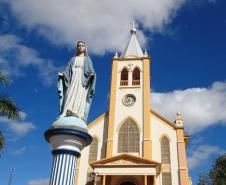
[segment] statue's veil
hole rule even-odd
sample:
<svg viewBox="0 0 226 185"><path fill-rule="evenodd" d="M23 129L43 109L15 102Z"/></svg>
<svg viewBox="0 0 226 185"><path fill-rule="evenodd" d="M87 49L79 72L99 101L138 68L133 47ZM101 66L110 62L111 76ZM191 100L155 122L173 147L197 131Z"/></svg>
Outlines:
<svg viewBox="0 0 226 185"><path fill-rule="evenodd" d="M85 56L89 57L88 56L88 50L86 42L82 41L78 41L76 47L77 50L77 48L79 43L83 43L85 46ZM77 54L78 51L76 50L76 56L78 56L78 52Z"/></svg>

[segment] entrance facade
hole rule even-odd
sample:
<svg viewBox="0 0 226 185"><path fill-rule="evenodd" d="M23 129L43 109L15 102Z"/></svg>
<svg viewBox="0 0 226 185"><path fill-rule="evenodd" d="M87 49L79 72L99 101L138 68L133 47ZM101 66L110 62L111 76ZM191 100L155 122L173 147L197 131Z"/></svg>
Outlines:
<svg viewBox="0 0 226 185"><path fill-rule="evenodd" d="M160 166L157 162L133 156L127 154L123 154L118 156L106 159L101 160L91 164L93 170L96 175L95 182L94 184L99 185L155 185L156 183L156 177L159 172L158 170Z"/></svg>
<svg viewBox="0 0 226 185"><path fill-rule="evenodd" d="M156 184L155 180L155 176L139 175L140 176L134 175L135 176L119 175L98 175L95 179L94 185L154 185Z"/></svg>

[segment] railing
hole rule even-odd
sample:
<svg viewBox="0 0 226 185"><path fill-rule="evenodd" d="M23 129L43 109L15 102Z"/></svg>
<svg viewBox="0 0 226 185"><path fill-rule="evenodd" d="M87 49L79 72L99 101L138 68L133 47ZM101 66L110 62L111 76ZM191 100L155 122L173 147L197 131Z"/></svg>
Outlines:
<svg viewBox="0 0 226 185"><path fill-rule="evenodd" d="M140 80L133 80L132 83L133 86L139 86L140 84Z"/></svg>
<svg viewBox="0 0 226 185"><path fill-rule="evenodd" d="M128 86L128 80L121 80L120 82L120 86Z"/></svg>

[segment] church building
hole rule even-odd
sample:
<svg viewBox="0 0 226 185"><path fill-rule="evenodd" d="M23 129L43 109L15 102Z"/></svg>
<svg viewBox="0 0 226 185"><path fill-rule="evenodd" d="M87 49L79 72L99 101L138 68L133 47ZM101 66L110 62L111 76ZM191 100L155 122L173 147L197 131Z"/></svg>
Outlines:
<svg viewBox="0 0 226 185"><path fill-rule="evenodd" d="M145 50L144 54L136 37L136 30L133 25L129 42L120 56L116 53L112 60L112 69L109 106L109 110L102 114L88 125L88 131L93 137L92 143L82 151L76 172L76 184L81 185L153 185L191 185L188 174L188 170L186 158L186 147L189 138L184 132L183 120L181 115L177 114L174 122L169 121L151 108L150 83L150 68L151 58Z"/></svg>

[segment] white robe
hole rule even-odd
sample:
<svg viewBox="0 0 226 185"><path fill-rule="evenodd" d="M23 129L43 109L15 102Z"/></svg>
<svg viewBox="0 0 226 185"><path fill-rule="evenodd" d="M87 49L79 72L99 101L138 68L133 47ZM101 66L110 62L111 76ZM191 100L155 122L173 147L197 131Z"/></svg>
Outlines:
<svg viewBox="0 0 226 185"><path fill-rule="evenodd" d="M73 66L72 71L73 69L73 74L71 82L71 84L67 90L65 97L64 106L63 112L62 112L61 116L65 116L67 111L67 110L71 111L76 114L83 119L84 119L84 115L86 107L86 103L87 99L88 88L84 87L83 88L82 82L83 68L84 62L84 58L86 57L80 57L76 56L74 59Z"/></svg>

